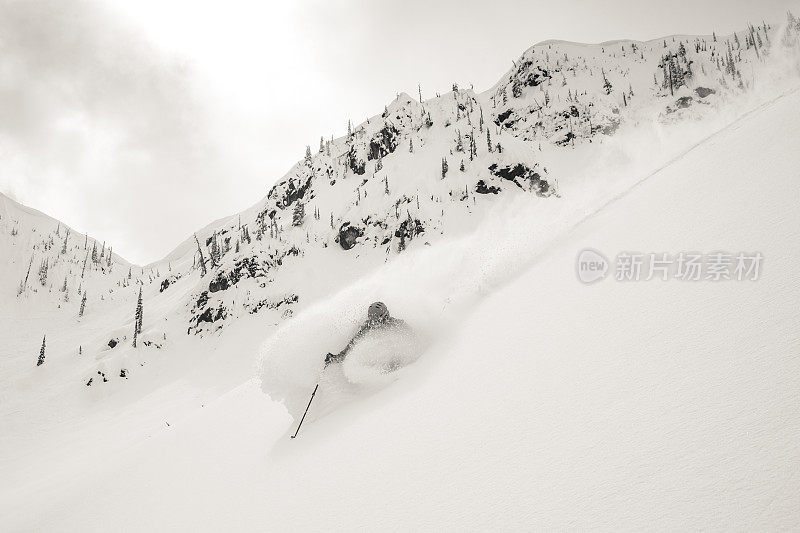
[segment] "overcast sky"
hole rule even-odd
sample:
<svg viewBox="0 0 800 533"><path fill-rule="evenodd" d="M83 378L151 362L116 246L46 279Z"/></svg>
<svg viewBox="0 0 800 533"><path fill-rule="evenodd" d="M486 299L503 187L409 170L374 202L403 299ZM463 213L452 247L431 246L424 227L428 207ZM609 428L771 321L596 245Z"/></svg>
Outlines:
<svg viewBox="0 0 800 533"><path fill-rule="evenodd" d="M763 20L783 22L787 8L800 15L799 0L735 0L691 1L597 0L490 2L415 0L245 2L233 0L213 4L189 0L115 0L90 2L71 0L0 0L0 191L113 245L116 251L131 261L144 264L161 258L198 228L254 204L304 153L307 144L317 147L320 136L344 135L348 119L358 122L379 111L401 91L414 95L420 82L424 98L448 90L454 81L481 91L493 84L528 46L550 38L587 42L629 38L645 40L671 34L725 34Z"/></svg>

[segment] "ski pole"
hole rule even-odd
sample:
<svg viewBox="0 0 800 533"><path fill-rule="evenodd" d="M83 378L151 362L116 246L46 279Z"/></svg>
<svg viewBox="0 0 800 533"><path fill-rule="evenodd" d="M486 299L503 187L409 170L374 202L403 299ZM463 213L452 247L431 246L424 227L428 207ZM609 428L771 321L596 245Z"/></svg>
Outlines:
<svg viewBox="0 0 800 533"><path fill-rule="evenodd" d="M308 411L319 386L319 382L318 382L315 387L313 391L303 416L300 422L294 435L291 436L292 440L293 439L297 436Z"/></svg>

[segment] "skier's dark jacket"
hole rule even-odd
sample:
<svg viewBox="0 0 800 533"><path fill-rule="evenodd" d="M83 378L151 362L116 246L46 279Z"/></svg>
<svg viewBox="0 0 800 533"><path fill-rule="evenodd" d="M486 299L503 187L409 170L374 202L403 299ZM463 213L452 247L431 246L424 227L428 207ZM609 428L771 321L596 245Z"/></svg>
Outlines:
<svg viewBox="0 0 800 533"><path fill-rule="evenodd" d="M407 323L400 319L395 318L388 315L388 310L386 310L385 315L377 317L369 317L360 327L356 333L343 350L337 354L327 354L325 361L326 365L333 363L339 363L343 361L348 353L353 347L363 336L372 331L391 330L406 332L410 332L411 330Z"/></svg>

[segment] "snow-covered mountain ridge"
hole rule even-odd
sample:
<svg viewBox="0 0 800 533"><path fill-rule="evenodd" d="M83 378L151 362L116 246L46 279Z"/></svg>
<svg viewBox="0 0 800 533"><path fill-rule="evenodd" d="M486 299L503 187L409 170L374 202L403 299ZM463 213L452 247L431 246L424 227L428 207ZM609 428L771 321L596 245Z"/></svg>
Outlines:
<svg viewBox="0 0 800 533"><path fill-rule="evenodd" d="M316 299L314 292L287 286L278 291L282 261L299 262L310 249L333 248L329 254L370 255L374 261L387 261L402 251L471 232L482 223L492 206L510 196L525 195L533 206L559 198L559 183L572 168L562 164L570 148L609 140L620 127L706 120L783 66L785 46L797 39L762 25L731 36L675 37L646 42L622 41L597 45L549 42L530 47L496 85L482 94L453 86L453 91L422 102L402 92L383 112L350 129L344 138L324 140L271 189L265 200L248 210L198 234L202 247L190 254L191 242L182 245L184 269L190 257L195 268L201 254L212 264L207 299L203 297L189 321L195 331L218 328L215 323L236 314L226 291L248 277L264 280L269 285L245 289L246 311L293 304L287 300ZM781 55L773 64L769 54Z"/></svg>
<svg viewBox="0 0 800 533"><path fill-rule="evenodd" d="M68 370L86 362L74 355L54 357L26 375L0 402L0 526L4 530L326 530L529 530L533 529L794 530L800 522L798 499L800 344L797 334L799 193L800 90L796 87L749 107L748 113L701 137L692 128L660 170L648 174L621 164L631 175L614 180L604 158L592 158L592 181L562 180L560 202L543 202L533 211L526 195L498 205L472 234L406 250L368 275L302 310L272 335L260 312L231 321L216 335L184 333L126 380L113 378L101 387L83 387ZM333 412L319 412L343 392L331 388L341 369L329 367L299 438L289 439L296 426L283 407L261 392L279 370L289 380L298 379L305 401L311 389L301 380L319 378L319 349L336 347L339 316L362 314L364 299L381 292L399 317L444 325L419 361L394 373L394 382L351 398ZM759 281L660 281L580 283L574 273L576 252L588 246L602 251L759 250L766 260ZM264 345L264 380L252 376L252 351L265 336L275 340ZM168 290L145 306L145 326L167 307ZM635 148L643 146L621 126L614 137ZM73 334L64 327L55 338Z"/></svg>
<svg viewBox="0 0 800 533"><path fill-rule="evenodd" d="M134 379L143 367L186 337L209 338L237 322L260 325L271 331L302 309L307 309L405 255L458 239L473 240L475 248L489 255L507 256L509 243L552 238L590 202L613 195L643 170L650 171L700 138L717 130L759 101L797 83L797 20L783 26L756 25L730 36L679 36L645 42L617 41L593 45L549 41L530 47L492 88L480 93L454 85L451 91L423 101L401 92L383 111L358 124L349 124L347 136L321 140L255 206L202 228L162 260L144 267L132 266L87 238L82 239L55 220L35 227L14 213L4 215L8 275L4 295L8 317L47 316L51 323L27 322L8 349L20 358L8 367L26 368L22 357L51 329L75 326L72 335L48 337L48 364L64 364L82 385ZM134 312L140 287L144 300L143 347L131 348ZM608 164L625 145L647 151L664 150L641 167L636 153L624 152L625 168ZM508 227L509 212L530 212L531 226ZM73 354L90 354L75 369L67 362ZM37 276L43 263L50 269L44 282ZM59 253L62 241L67 241L67 253Z"/></svg>

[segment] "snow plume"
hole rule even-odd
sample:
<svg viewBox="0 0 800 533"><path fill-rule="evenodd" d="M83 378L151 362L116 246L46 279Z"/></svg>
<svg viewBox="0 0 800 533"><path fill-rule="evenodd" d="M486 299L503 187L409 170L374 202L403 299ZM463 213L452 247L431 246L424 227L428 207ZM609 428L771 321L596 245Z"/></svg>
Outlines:
<svg viewBox="0 0 800 533"><path fill-rule="evenodd" d="M288 322L262 345L260 360L260 373L264 392L277 401L282 401L292 416L302 415L310 393L322 374L325 354L342 351L366 317L367 306L374 301L384 301L393 316L406 321L415 333L415 340L388 334L367 335L349 354L344 365L334 365L326 369L320 394L325 397L329 374L339 374L338 388L344 383L362 390L372 390L401 376L403 372L387 372L388 368L410 366L431 343L445 342L452 325L457 324L480 297L489 293L492 287L506 280L530 260L535 249L532 236L537 235L542 221L552 217L559 208L554 204L535 200L538 209L532 210L530 200L521 198L489 211L484 225L472 235L409 251L344 289L311 305Z"/></svg>

